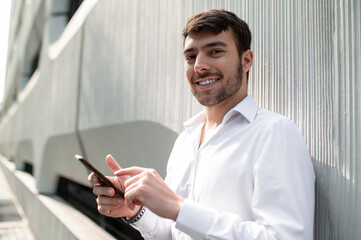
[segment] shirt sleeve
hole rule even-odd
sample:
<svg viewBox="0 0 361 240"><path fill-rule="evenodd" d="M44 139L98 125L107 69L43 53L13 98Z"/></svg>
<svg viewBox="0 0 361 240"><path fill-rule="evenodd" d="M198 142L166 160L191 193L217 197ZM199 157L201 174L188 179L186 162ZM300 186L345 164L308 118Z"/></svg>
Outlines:
<svg viewBox="0 0 361 240"><path fill-rule="evenodd" d="M152 239L167 240L172 239L171 226L174 222L171 220L165 219L158 216L152 212L148 209L146 209L145 213L139 221L130 225L139 231L145 240Z"/></svg>
<svg viewBox="0 0 361 240"><path fill-rule="evenodd" d="M259 139L254 156L253 164L254 184L254 190L251 208L255 218L251 221L244 221L237 214L229 212L221 212L190 200L185 201L177 218L176 227L190 236L194 239L249 239L262 240L271 239L286 240L290 239L297 240L306 240L313 239L314 190L315 177L311 160L305 143L302 136L295 125L289 120L281 119L267 127Z"/></svg>

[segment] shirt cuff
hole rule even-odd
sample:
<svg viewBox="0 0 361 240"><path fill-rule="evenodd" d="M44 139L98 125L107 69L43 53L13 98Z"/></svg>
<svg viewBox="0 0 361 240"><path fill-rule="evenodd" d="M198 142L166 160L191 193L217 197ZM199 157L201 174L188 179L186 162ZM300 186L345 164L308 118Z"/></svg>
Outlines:
<svg viewBox="0 0 361 240"><path fill-rule="evenodd" d="M156 215L148 209L146 209L143 215L140 219L140 220L135 223L131 224L130 225L136 229L141 232L142 236L146 239L148 239L155 235L154 231L157 229L158 219L157 215Z"/></svg>
<svg viewBox="0 0 361 240"><path fill-rule="evenodd" d="M213 209L203 205L187 199L186 198L179 213L177 218L175 227L179 230L187 234L195 239L202 239L207 233L211 227L213 223L214 216L217 212Z"/></svg>

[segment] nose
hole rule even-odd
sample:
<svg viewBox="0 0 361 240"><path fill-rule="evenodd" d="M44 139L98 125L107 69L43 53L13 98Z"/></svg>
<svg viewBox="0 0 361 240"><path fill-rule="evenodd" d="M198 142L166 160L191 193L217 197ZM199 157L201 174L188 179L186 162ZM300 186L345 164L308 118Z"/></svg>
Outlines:
<svg viewBox="0 0 361 240"><path fill-rule="evenodd" d="M195 72L199 73L203 73L209 71L210 69L210 65L208 64L205 56L201 54L198 54L196 58L195 65L194 63L194 68Z"/></svg>

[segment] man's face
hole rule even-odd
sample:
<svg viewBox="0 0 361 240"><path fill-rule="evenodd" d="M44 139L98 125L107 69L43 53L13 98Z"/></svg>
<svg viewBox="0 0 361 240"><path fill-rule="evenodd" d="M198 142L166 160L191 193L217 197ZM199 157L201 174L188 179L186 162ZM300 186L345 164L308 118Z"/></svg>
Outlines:
<svg viewBox="0 0 361 240"><path fill-rule="evenodd" d="M243 72L236 45L233 38L231 31L224 31L217 35L210 32L201 32L188 35L184 43L184 48L185 66L186 74L192 93L203 106L213 106L229 98L233 97L242 85L242 78Z"/></svg>

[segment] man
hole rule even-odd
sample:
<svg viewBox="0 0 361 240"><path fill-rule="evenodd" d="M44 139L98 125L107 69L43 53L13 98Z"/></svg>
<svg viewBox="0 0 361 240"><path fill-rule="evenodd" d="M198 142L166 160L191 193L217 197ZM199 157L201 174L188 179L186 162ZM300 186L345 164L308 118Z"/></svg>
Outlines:
<svg viewBox="0 0 361 240"><path fill-rule="evenodd" d="M169 160L165 182L155 170L136 167L122 169L109 154L106 158L107 164L116 176L108 178L125 191L125 199L115 196L112 188L102 186L93 174L89 175L89 181L96 184L93 191L98 197L97 202L99 212L107 216L122 217L141 232L145 239L313 239L314 187L315 177L311 161L304 141L296 126L284 117L257 107L252 98L247 93L247 74L253 63L253 54L250 49L251 41L251 33L246 23L230 12L222 10L212 10L194 15L188 21L183 33L184 39L184 53L186 74L192 93L204 107L203 111L185 123L185 131L181 133L176 142Z"/></svg>

